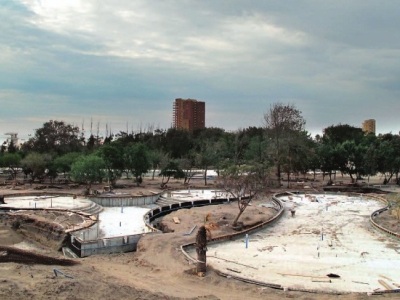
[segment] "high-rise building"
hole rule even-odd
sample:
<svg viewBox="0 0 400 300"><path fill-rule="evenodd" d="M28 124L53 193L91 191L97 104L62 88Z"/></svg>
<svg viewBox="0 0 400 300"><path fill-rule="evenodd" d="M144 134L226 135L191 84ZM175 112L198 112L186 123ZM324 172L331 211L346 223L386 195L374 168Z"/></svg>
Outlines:
<svg viewBox="0 0 400 300"><path fill-rule="evenodd" d="M371 133L375 134L376 132L376 123L375 119L367 119L369 120L365 120L362 124L362 129L364 133Z"/></svg>
<svg viewBox="0 0 400 300"><path fill-rule="evenodd" d="M20 146L18 135L18 133L12 132L7 132L9 133L5 133L5 135L9 135L10 136L5 142L6 145L8 146L12 143L14 147L19 148Z"/></svg>
<svg viewBox="0 0 400 300"><path fill-rule="evenodd" d="M196 99L186 99L176 98L173 107L173 127L179 129L183 129L192 132L197 129L205 128L205 102L194 100Z"/></svg>

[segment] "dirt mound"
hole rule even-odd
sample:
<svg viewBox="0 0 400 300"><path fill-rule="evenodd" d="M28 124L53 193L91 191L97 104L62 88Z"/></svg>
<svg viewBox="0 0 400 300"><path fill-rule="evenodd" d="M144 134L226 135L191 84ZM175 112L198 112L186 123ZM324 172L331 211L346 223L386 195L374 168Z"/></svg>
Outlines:
<svg viewBox="0 0 400 300"><path fill-rule="evenodd" d="M183 298L168 296L161 292L149 291L135 287L131 284L126 283L121 279L99 272L96 268L79 265L61 268L63 273L69 275L69 277L61 276L55 276L52 267L41 265L25 265L10 263L8 264L0 264L0 273L7 272L7 277L0 276L0 299L16 300L23 299L29 299L33 300L40 299L61 299L76 300L99 299L129 299L154 300L163 299L178 300ZM187 299L218 299L216 298L188 297Z"/></svg>
<svg viewBox="0 0 400 300"><path fill-rule="evenodd" d="M9 262L14 262L26 264L36 264L53 265L70 266L80 263L77 261L61 258L57 258L44 255L38 254L12 247L6 246L0 246L0 263Z"/></svg>
<svg viewBox="0 0 400 300"><path fill-rule="evenodd" d="M212 206L208 206L186 209L181 209L171 213L163 217L159 220L159 228L165 229L165 232L172 232L180 234L186 234L190 233L193 226L197 225L197 227L192 234L193 237L197 231L199 226L204 225L211 231L213 237L220 236L237 232L232 228L232 224L239 211L236 202L231 203ZM251 206L248 207L240 219L243 223L243 228L251 227L268 220L274 216L276 212L274 209L260 206L258 205L263 202L254 200ZM179 219L179 223L174 222L174 218Z"/></svg>

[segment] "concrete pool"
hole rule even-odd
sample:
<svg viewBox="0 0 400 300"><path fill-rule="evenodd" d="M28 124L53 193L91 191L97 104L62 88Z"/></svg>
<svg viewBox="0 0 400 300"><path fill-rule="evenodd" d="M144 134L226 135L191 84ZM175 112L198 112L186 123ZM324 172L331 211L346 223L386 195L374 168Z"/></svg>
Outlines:
<svg viewBox="0 0 400 300"><path fill-rule="evenodd" d="M296 213L293 218L288 212L275 224L249 236L247 246L244 239L208 245L207 263L223 273L237 277L245 278L256 281L280 285L286 289L306 290L343 293L350 292L373 292L390 288L395 289L399 288L400 280L400 246L399 242L376 230L370 225L369 218L372 212L384 206L382 202L363 196L329 195L322 194L309 196L295 194L278 198L284 203L287 210L295 209ZM328 274L341 276L338 278L329 278Z"/></svg>

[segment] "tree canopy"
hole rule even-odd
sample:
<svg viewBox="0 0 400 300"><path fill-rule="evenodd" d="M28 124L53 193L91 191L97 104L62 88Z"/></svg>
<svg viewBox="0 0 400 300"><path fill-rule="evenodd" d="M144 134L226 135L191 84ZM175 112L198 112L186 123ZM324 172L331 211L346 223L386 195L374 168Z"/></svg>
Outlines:
<svg viewBox="0 0 400 300"><path fill-rule="evenodd" d="M268 112L264 114L265 126L267 138L269 138L270 154L274 161L276 168L276 174L280 186L282 167L285 162L291 159L293 152L289 153L291 149L296 142L295 140L299 135L300 133L304 131L305 121L300 112L293 104L274 103L270 108Z"/></svg>
<svg viewBox="0 0 400 300"><path fill-rule="evenodd" d="M207 184L207 170L212 169L221 175L224 170L233 167L260 165L268 166L269 172L277 174L275 184L280 185L283 178L289 183L293 175L305 174L309 170L321 170L332 180L338 171L351 177L354 181L380 173L384 176L383 184L394 180L399 184L400 160L400 135L389 133L376 136L372 134L364 134L361 128L345 124L331 125L323 130L323 135L312 138L305 130L305 121L300 110L292 104L273 103L264 114L264 123L262 127L250 127L228 132L220 128L206 128L192 132L171 128L167 130L150 128L136 132L122 132L115 134L107 131L105 140L99 134L86 137L78 127L63 121L51 120L43 124L27 142L20 149L4 142L0 152L0 164L14 175L21 169L34 180L50 178L71 173L73 165L79 157L94 155L101 159L104 164L102 171L112 185L125 173L133 176L139 184L143 179L141 175L152 169L153 178L161 172L166 178L170 178L173 171L176 176L184 174L184 183L188 184L192 176L202 170Z"/></svg>
<svg viewBox="0 0 400 300"><path fill-rule="evenodd" d="M82 147L84 142L82 138L79 134L80 132L79 128L70 124L67 124L63 121L51 120L43 124L43 127L36 130L34 137L30 138L23 146L23 150L28 151L33 151L41 153L52 152L59 154L63 154L71 152L80 151Z"/></svg>
<svg viewBox="0 0 400 300"><path fill-rule="evenodd" d="M73 163L71 169L71 176L74 180L78 182L82 182L86 184L89 191L92 184L96 182L102 182L106 178L105 165L104 160L100 157L94 154L91 154L86 156L82 156Z"/></svg>

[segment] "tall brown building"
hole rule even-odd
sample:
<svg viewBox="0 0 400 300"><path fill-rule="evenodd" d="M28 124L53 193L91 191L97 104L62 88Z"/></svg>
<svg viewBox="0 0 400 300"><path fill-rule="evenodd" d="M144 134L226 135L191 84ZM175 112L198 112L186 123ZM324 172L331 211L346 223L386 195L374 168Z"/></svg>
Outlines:
<svg viewBox="0 0 400 300"><path fill-rule="evenodd" d="M179 129L183 129L188 130L192 132L197 129L205 128L205 102L194 100L196 99L185 99L177 98L174 103L173 110L173 127Z"/></svg>
<svg viewBox="0 0 400 300"><path fill-rule="evenodd" d="M366 133L371 133L375 134L376 132L376 121L373 119L367 119L369 120L365 120L362 124L362 130Z"/></svg>

